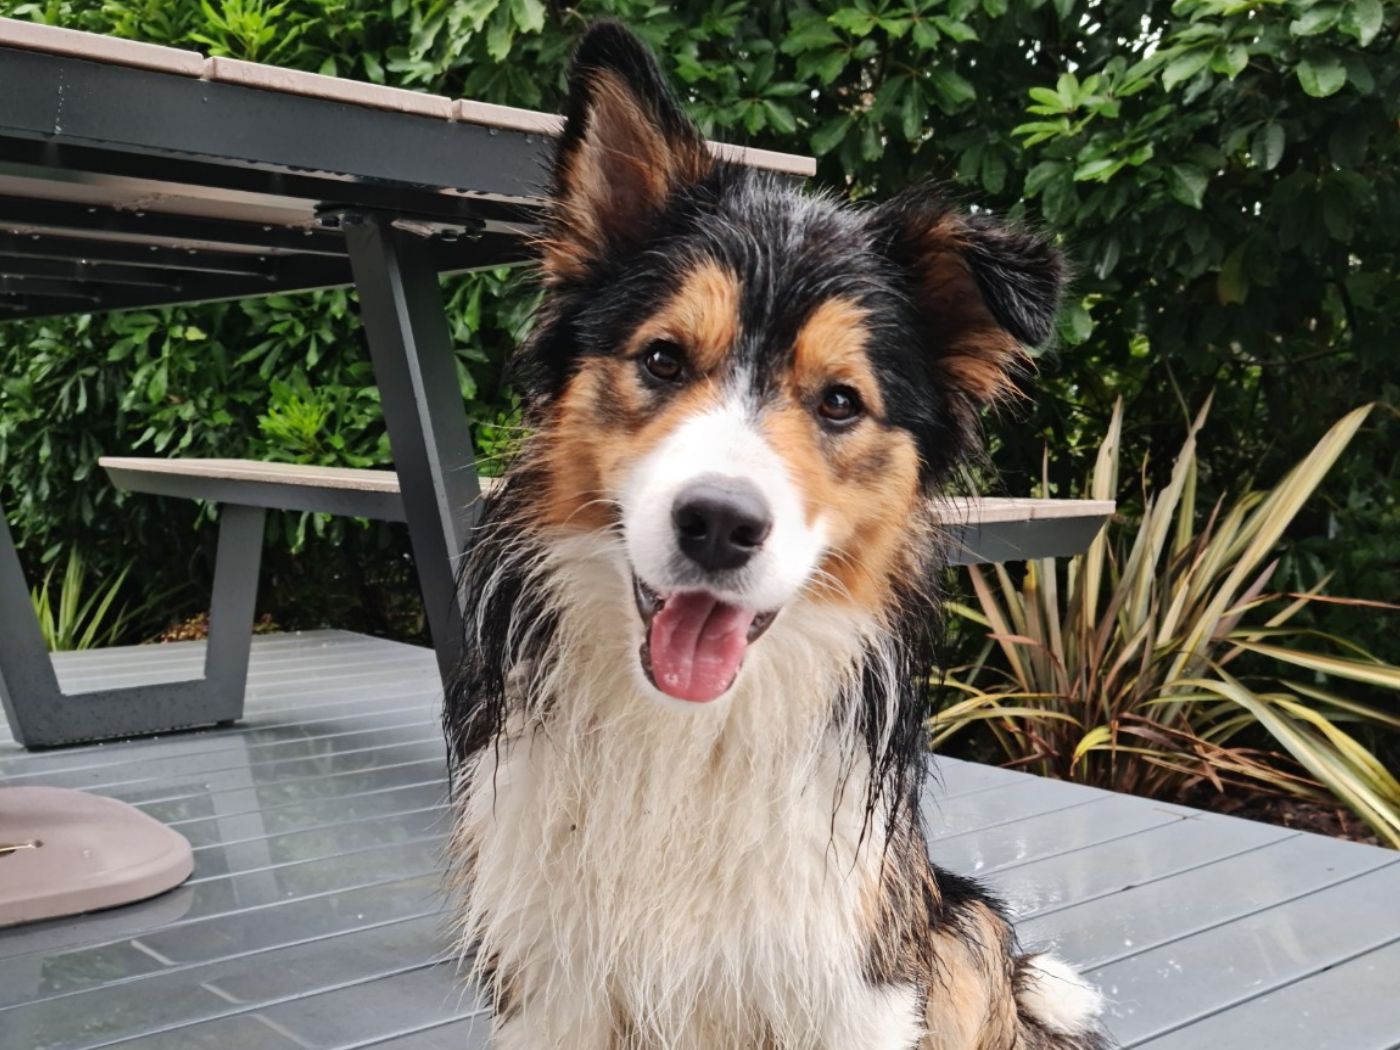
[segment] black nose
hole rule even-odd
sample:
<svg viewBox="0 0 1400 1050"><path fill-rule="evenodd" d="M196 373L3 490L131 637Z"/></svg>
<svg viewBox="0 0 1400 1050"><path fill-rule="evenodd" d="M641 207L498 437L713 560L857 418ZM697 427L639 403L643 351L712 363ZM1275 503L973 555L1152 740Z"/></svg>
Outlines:
<svg viewBox="0 0 1400 1050"><path fill-rule="evenodd" d="M759 549L771 530L772 520L767 502L753 482L735 478L710 477L697 480L681 491L673 505L672 516L680 549L690 559L707 571L736 569L747 563Z"/></svg>

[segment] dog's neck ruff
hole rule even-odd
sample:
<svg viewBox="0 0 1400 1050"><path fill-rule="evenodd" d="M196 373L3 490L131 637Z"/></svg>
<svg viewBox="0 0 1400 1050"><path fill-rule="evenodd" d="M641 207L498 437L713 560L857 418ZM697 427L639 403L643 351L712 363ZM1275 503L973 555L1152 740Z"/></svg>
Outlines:
<svg viewBox="0 0 1400 1050"><path fill-rule="evenodd" d="M880 648L874 623L854 613L798 602L783 612L750 656L732 691L704 707L663 700L645 685L636 657L641 632L617 549L601 537L579 537L548 543L531 569L532 586L548 588L551 642L530 666L517 667L501 738L464 767L458 844L470 867L462 924L463 945L480 944L478 959L512 984L505 995L541 1002L615 1002L641 1027L642 1046L685 1047L699 1032L714 1040L767 1027L783 1046L827 1045L826 1021L860 964L859 903L880 860L882 836L868 834L869 768L862 747L853 747L855 704L844 714L836 698L853 693Z"/></svg>

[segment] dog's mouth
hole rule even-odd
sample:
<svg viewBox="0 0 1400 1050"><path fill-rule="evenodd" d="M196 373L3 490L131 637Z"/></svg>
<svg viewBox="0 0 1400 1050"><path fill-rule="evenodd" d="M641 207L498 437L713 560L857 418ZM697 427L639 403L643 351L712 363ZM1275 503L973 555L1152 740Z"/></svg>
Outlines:
<svg viewBox="0 0 1400 1050"><path fill-rule="evenodd" d="M633 575L634 597L645 630L639 653L640 665L655 688L675 699L699 703L715 700L731 687L740 670L748 648L771 624L778 610L760 612L724 602L707 591L685 590L662 596Z"/></svg>

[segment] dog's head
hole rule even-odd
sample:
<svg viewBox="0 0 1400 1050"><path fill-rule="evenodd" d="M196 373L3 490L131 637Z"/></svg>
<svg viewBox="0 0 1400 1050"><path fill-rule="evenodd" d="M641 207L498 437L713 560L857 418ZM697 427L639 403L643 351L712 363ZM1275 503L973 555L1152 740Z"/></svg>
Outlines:
<svg viewBox="0 0 1400 1050"><path fill-rule="evenodd" d="M640 667L654 687L673 698L703 702L723 695L738 676L746 651L785 607L797 601L854 605L878 614L915 561L928 491L975 442L977 409L1012 393L1025 352L1049 333L1062 276L1057 255L1038 238L954 211L928 189L913 190L879 207L860 208L804 193L779 177L716 160L676 102L644 47L621 27L605 23L588 32L575 57L563 134L554 161L554 206L541 246L546 294L537 328L520 360L530 422L539 431L544 483L535 516L557 529L620 532L643 629Z"/></svg>

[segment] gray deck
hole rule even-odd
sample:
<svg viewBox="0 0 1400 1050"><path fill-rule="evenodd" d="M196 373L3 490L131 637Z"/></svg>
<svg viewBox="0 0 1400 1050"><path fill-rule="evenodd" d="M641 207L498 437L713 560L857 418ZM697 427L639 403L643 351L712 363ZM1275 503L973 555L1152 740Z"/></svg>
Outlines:
<svg viewBox="0 0 1400 1050"><path fill-rule="evenodd" d="M0 931L0 1049L123 1047L141 1048L466 1050L484 1045L478 1003L445 963L437 872L447 817L434 659L427 650L330 631L262 638L255 641L247 719L238 728L30 755L0 736L0 783L69 786L122 798L182 830L196 849L191 882L154 901L82 918ZM1113 1000L1111 1028L1124 1046L1168 1050L1393 1050L1400 1036L1400 854L989 768L945 760L929 811L936 859L951 869L981 876L1012 903L1028 946L1053 946L1102 986ZM112 685L162 665L174 679L199 667L198 644L68 655L59 664L65 687Z"/></svg>

